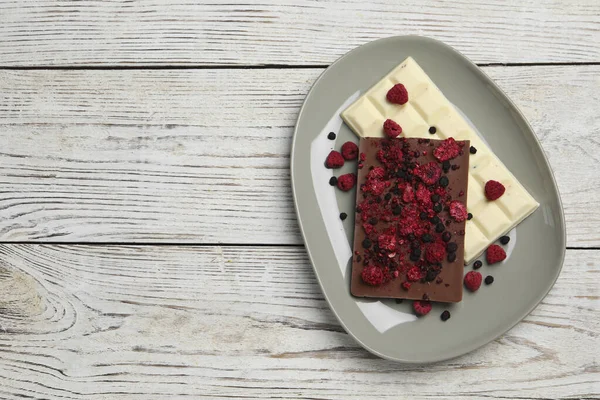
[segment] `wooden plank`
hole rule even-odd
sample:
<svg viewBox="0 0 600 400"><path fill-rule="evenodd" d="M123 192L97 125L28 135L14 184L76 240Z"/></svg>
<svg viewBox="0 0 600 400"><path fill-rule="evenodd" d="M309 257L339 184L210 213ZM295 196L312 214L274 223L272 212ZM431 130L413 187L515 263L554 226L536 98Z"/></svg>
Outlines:
<svg viewBox="0 0 600 400"><path fill-rule="evenodd" d="M439 39L453 46L478 63L583 62L600 62L600 3L595 0L533 0L528 2L509 0L500 3L489 0L439 2L435 0L407 0L399 4L396 0L326 2L317 0L291 0L272 2L249 0L243 3L214 1L198 2L154 0L120 2L33 0L4 0L0 5L0 64L4 66L94 66L197 65L329 64L352 48L374 39L396 35L419 34Z"/></svg>
<svg viewBox="0 0 600 400"><path fill-rule="evenodd" d="M0 71L0 166L1 198L0 241L45 240L76 241L300 244L301 240L292 204L288 169L292 130L301 102L321 69L284 70ZM484 68L520 107L540 137L558 179L567 218L569 246L600 246L600 205L596 174L600 151L600 121L596 115L600 105L600 66L506 67Z"/></svg>
<svg viewBox="0 0 600 400"><path fill-rule="evenodd" d="M404 366L374 357L358 346L340 327L325 302L302 247L160 247L0 245L0 394L2 398L128 399L205 398L310 398L327 399L450 398L455 395L471 398L594 398L600 395L597 345L600 325L598 274L600 270L600 251L568 250L564 270L547 298L532 314L501 338L466 356L429 366Z"/></svg>

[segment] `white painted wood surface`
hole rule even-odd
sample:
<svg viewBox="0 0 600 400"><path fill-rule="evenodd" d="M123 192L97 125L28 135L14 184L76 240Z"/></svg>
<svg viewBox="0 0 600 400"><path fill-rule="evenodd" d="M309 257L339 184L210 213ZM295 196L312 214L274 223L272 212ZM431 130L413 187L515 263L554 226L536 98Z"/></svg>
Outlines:
<svg viewBox="0 0 600 400"><path fill-rule="evenodd" d="M0 71L0 154L0 185L9 193L0 200L3 217L0 221L0 239L7 241L43 240L76 241L300 244L301 240L292 203L289 176L289 154L293 126L305 94L322 69L222 70ZM489 67L485 69L520 107L537 133L555 171L565 208L569 246L587 247L600 246L600 206L597 171L600 166L600 120L597 113L600 108L600 66L539 66L535 67Z"/></svg>
<svg viewBox="0 0 600 400"><path fill-rule="evenodd" d="M302 247L236 247L0 245L0 397L4 399L31 398L81 399L250 398L372 399L421 398L449 399L454 395L471 399L596 398L600 395L598 361L600 314L598 309L600 260L595 250L568 250L564 270L549 295L531 315L501 338L475 352L453 360L429 366L405 366L373 357L344 333L327 306Z"/></svg>
<svg viewBox="0 0 600 400"><path fill-rule="evenodd" d="M90 65L201 65L328 64L352 48L374 39L396 35L417 34L437 38L457 48L478 63L583 62L600 62L600 3L596 0L506 0L502 1L480 0L439 1L435 0L387 0L365 1L282 0L278 1L248 0L243 2L162 0L110 1L5 0L0 3L0 64L5 66Z"/></svg>

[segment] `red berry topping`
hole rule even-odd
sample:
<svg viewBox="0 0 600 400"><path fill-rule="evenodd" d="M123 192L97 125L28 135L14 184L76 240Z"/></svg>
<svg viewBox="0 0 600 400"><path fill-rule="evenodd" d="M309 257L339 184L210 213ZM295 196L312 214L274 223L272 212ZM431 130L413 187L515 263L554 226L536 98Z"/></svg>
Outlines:
<svg viewBox="0 0 600 400"><path fill-rule="evenodd" d="M396 84L388 91L386 97L389 102L396 104L405 104L408 100L408 94L407 90L403 84Z"/></svg>
<svg viewBox="0 0 600 400"><path fill-rule="evenodd" d="M464 280L464 284L467 289L473 292L477 291L480 287L482 282L482 274L476 271L470 271L465 275Z"/></svg>
<svg viewBox="0 0 600 400"><path fill-rule="evenodd" d="M341 152L344 159L348 161L357 159L359 150L357 145L353 142L349 141L345 143L344 143L341 148Z"/></svg>
<svg viewBox="0 0 600 400"><path fill-rule="evenodd" d="M383 179L385 175L385 171L384 168L380 167L375 167L367 174L367 178L368 180L372 180L374 179L379 180Z"/></svg>
<svg viewBox="0 0 600 400"><path fill-rule="evenodd" d="M336 169L342 167L344 164L344 159L341 153L340 153L336 151L331 151L328 156L326 160L326 167L332 169Z"/></svg>
<svg viewBox="0 0 600 400"><path fill-rule="evenodd" d="M397 244L396 237L393 235L385 234L381 234L378 238L378 243L380 248L383 249L393 252L396 248L396 242Z"/></svg>
<svg viewBox="0 0 600 400"><path fill-rule="evenodd" d="M441 263L444 258L446 254L446 250L445 246L440 243L431 243L427 248L425 253L425 257L428 262L434 264Z"/></svg>
<svg viewBox="0 0 600 400"><path fill-rule="evenodd" d="M446 139L435 149L433 153L436 158L441 162L452 159L458 156L461 149L454 139L450 137L451 138Z"/></svg>
<svg viewBox="0 0 600 400"><path fill-rule="evenodd" d="M411 285L411 283L409 282L403 282L401 286L402 286L403 289L408 291L410 289Z"/></svg>
<svg viewBox="0 0 600 400"><path fill-rule="evenodd" d="M350 190L355 186L356 182L356 175L353 173L347 173L349 174L345 174L338 177L337 186L340 190L344 191L348 191Z"/></svg>
<svg viewBox="0 0 600 400"><path fill-rule="evenodd" d="M485 194L487 199L492 201L497 199L501 197L504 193L505 192L505 188L503 184L497 181L493 180L490 180L486 182L485 187Z"/></svg>
<svg viewBox="0 0 600 400"><path fill-rule="evenodd" d="M467 219L468 215L466 207L462 202L458 201L452 201L450 204L449 208L449 212L451 216L455 221L460 222L461 222Z"/></svg>
<svg viewBox="0 0 600 400"><path fill-rule="evenodd" d="M394 121L390 119L388 119L384 122L383 127L383 129L386 135L391 138L395 138L399 136L402 132L402 129L400 125Z"/></svg>
<svg viewBox="0 0 600 400"><path fill-rule="evenodd" d="M420 316L423 316L427 314L431 311L432 307L431 302L422 300L420 301L414 301L413 304L413 308L416 314Z"/></svg>
<svg viewBox="0 0 600 400"><path fill-rule="evenodd" d="M493 245L489 246L487 250L486 257L488 264L492 264L500 262L506 259L506 254L503 248L497 245L493 244Z"/></svg>
<svg viewBox="0 0 600 400"><path fill-rule="evenodd" d="M413 186L408 186L404 189L403 196L403 201L407 203L409 203L413 201L414 199L414 191L412 187Z"/></svg>
<svg viewBox="0 0 600 400"><path fill-rule="evenodd" d="M421 165L414 169L414 174L418 177L427 185L432 185L436 183L442 175L442 171L438 164L432 161L426 164Z"/></svg>
<svg viewBox="0 0 600 400"><path fill-rule="evenodd" d="M421 269L413 265L407 272L407 277L408 281L413 282L415 282L421 279L422 275Z"/></svg>
<svg viewBox="0 0 600 400"><path fill-rule="evenodd" d="M382 195L384 191L387 186L386 182L384 181L374 179L372 180L368 180L362 188L363 192L369 192L376 196Z"/></svg>
<svg viewBox="0 0 600 400"><path fill-rule="evenodd" d="M373 286L377 286L383 284L385 281L385 275L382 269L374 266L366 266L363 270L361 274L361 279L367 284Z"/></svg>

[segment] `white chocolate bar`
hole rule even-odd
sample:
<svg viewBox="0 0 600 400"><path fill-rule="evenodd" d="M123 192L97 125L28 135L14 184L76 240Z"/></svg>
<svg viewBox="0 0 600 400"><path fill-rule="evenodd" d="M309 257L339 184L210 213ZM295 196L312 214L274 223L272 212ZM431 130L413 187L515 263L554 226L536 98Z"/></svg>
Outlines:
<svg viewBox="0 0 600 400"><path fill-rule="evenodd" d="M453 137L458 140L470 140L470 144L477 149L477 154L470 154L470 166L467 199L468 212L473 213L473 218L466 223L465 238L465 264L469 263L481 255L486 248L501 236L508 232L536 210L539 205L464 119L414 60L410 56L341 113L342 120L360 137L384 137L383 124L386 119L392 119L402 127L404 137L418 137L434 139L442 139ZM402 83L407 89L409 100L405 105L393 104L387 101L386 94L396 83ZM484 185L489 179L501 182L506 188L505 194L495 201L487 201L484 192ZM428 130L430 126L435 126L436 134L430 134Z"/></svg>

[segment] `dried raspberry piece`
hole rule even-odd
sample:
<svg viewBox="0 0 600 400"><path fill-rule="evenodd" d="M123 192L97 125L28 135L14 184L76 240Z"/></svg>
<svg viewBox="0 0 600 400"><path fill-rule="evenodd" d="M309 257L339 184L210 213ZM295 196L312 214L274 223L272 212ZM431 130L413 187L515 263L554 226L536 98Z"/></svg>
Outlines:
<svg viewBox="0 0 600 400"><path fill-rule="evenodd" d="M399 83L393 86L387 93L386 97L389 102L396 104L405 104L408 100L408 94L407 90L404 85Z"/></svg>
<svg viewBox="0 0 600 400"><path fill-rule="evenodd" d="M449 160L454 158L458 156L460 152L461 148L451 136L450 138L446 139L435 149L433 153L436 159L437 159L441 162Z"/></svg>
<svg viewBox="0 0 600 400"><path fill-rule="evenodd" d="M493 244L493 245L489 246L487 250L486 257L488 264L492 264L500 262L506 259L506 254L503 248L497 245Z"/></svg>
<svg viewBox="0 0 600 400"><path fill-rule="evenodd" d="M436 183L442 175L442 171L440 167L434 162L432 161L426 164L421 165L414 169L414 174L418 177L427 185L432 185Z"/></svg>
<svg viewBox="0 0 600 400"><path fill-rule="evenodd" d="M345 143L344 143L341 148L341 153L344 159L348 161L357 159L359 150L357 145L353 142L349 141Z"/></svg>
<svg viewBox="0 0 600 400"><path fill-rule="evenodd" d="M383 249L390 251L394 251L396 248L396 239L394 235L385 234L381 234L378 238L378 243L380 248Z"/></svg>
<svg viewBox="0 0 600 400"><path fill-rule="evenodd" d="M480 287L482 282L482 274L476 271L470 271L465 275L464 280L464 284L467 289L473 292L477 291Z"/></svg>
<svg viewBox="0 0 600 400"><path fill-rule="evenodd" d="M340 190L344 191L348 191L352 189L356 183L356 175L353 173L347 173L349 174L345 174L338 177L337 186Z"/></svg>
<svg viewBox="0 0 600 400"><path fill-rule="evenodd" d="M403 289L408 291L410 289L411 285L411 283L409 282L403 282L401 286L402 286Z"/></svg>
<svg viewBox="0 0 600 400"><path fill-rule="evenodd" d="M332 169L336 169L342 167L344 164L344 159L341 153L338 152L334 150L329 153L329 154L326 160L326 167Z"/></svg>
<svg viewBox="0 0 600 400"><path fill-rule="evenodd" d="M432 307L431 301L427 301L421 300L419 301L414 301L413 304L413 308L416 314L420 316L423 316L427 314L431 311Z"/></svg>
<svg viewBox="0 0 600 400"><path fill-rule="evenodd" d="M378 150L378 151L376 154L376 159L383 164L385 164L386 160L386 156L384 151L382 150Z"/></svg>
<svg viewBox="0 0 600 400"><path fill-rule="evenodd" d="M419 185L416 192L416 197L419 202L424 206L427 207L431 205L431 192L424 186L420 184Z"/></svg>
<svg viewBox="0 0 600 400"><path fill-rule="evenodd" d="M375 180L369 180L362 188L363 192L369 192L376 196L382 195L388 185L385 181ZM338 181L339 183L339 179L338 177Z"/></svg>
<svg viewBox="0 0 600 400"><path fill-rule="evenodd" d="M446 254L446 250L445 246L440 243L431 243L427 248L425 252L425 257L428 262L434 264L442 262Z"/></svg>
<svg viewBox="0 0 600 400"><path fill-rule="evenodd" d="M414 191L412 187L413 186L408 186L404 189L403 196L403 201L407 203L412 202L414 199Z"/></svg>
<svg viewBox="0 0 600 400"><path fill-rule="evenodd" d="M449 212L452 218L457 222L461 222L467 219L468 215L466 207L462 202L458 201L452 201L450 204L449 208Z"/></svg>
<svg viewBox="0 0 600 400"><path fill-rule="evenodd" d="M497 199L501 197L504 193L505 192L505 188L503 184L497 181L493 180L490 180L486 182L485 187L485 194L487 199L492 201Z"/></svg>
<svg viewBox="0 0 600 400"><path fill-rule="evenodd" d="M369 285L374 286L382 285L385 281L385 275L384 271L380 268L373 266L366 266L361 273L361 277L364 282Z"/></svg>
<svg viewBox="0 0 600 400"><path fill-rule="evenodd" d="M394 121L390 119L388 119L384 122L383 127L383 129L386 135L391 138L395 138L399 136L402 132L402 129L400 125Z"/></svg>
<svg viewBox="0 0 600 400"><path fill-rule="evenodd" d="M374 167L367 175L367 179L375 179L380 180L384 178L385 174L385 170L381 167Z"/></svg>
<svg viewBox="0 0 600 400"><path fill-rule="evenodd" d="M413 265L407 272L407 277L408 281L413 282L415 282L421 279L422 275L421 269Z"/></svg>

